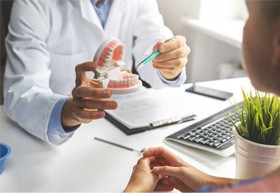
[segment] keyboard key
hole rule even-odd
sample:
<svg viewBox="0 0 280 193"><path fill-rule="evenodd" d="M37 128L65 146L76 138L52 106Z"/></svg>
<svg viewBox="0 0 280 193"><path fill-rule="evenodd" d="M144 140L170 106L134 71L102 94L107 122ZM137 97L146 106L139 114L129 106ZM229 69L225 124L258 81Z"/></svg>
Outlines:
<svg viewBox="0 0 280 193"><path fill-rule="evenodd" d="M204 139L201 137L202 138L195 139L195 142L199 143L200 142Z"/></svg>
<svg viewBox="0 0 280 193"><path fill-rule="evenodd" d="M207 140L203 139L205 140L201 141L202 144L208 144L209 140L210 139L205 139Z"/></svg>

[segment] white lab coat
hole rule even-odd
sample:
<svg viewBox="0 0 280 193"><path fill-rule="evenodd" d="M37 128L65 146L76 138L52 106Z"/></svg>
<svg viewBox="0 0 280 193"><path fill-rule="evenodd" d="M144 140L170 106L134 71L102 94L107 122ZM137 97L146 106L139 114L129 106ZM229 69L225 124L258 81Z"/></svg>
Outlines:
<svg viewBox="0 0 280 193"><path fill-rule="evenodd" d="M30 133L46 141L49 141L46 134L51 113L54 106L59 99L70 94L75 85L75 67L77 64L92 60L95 52L102 41L110 37L118 37L126 46L126 53L125 58L126 68L132 69L132 55L134 55L137 64L150 53L155 43L160 40L165 40L173 36L172 32L164 26L162 16L159 14L156 0L114 0L109 14L105 29L103 29L92 5L90 0L19 0L14 2L9 28L9 33L6 39L6 47L8 56L5 75L4 93L5 99L4 103L6 114L13 120ZM142 79L148 82L155 88L159 88L165 86L158 76L156 71L150 65L140 69L139 73ZM136 37L135 45L133 45L133 37Z"/></svg>

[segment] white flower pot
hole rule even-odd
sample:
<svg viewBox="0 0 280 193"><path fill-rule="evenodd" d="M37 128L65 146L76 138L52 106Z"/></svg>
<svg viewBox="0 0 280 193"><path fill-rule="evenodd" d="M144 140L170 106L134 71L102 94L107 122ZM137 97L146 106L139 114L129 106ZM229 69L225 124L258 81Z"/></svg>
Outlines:
<svg viewBox="0 0 280 193"><path fill-rule="evenodd" d="M276 170L280 167L280 145L266 145L253 142L246 139L240 136L237 132L234 126L233 129L235 136L235 147L236 153L235 151L236 163L236 178L241 179L246 179L260 177L264 176ZM241 123L237 124L238 125Z"/></svg>

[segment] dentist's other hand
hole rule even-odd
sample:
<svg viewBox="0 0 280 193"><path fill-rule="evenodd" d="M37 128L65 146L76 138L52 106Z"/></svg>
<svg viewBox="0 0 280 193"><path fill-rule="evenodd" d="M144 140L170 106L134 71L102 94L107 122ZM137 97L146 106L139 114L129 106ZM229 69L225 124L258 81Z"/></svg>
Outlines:
<svg viewBox="0 0 280 193"><path fill-rule="evenodd" d="M188 61L188 55L189 55L191 51L187 44L186 43L186 38L182 36L178 35L173 38L165 42L159 42L154 46L154 50L158 50L161 54L155 58L152 62L153 62L153 67L160 71L161 75L168 80L173 80L177 78L180 74L182 70L186 65Z"/></svg>
<svg viewBox="0 0 280 193"><path fill-rule="evenodd" d="M104 110L112 110L117 108L117 102L108 100L112 95L111 91L107 89L99 88L99 81L91 78L87 76L86 72L95 70L97 66L95 62L86 62L76 66L75 70L76 72L76 85L72 91L72 97L69 97L65 103L62 110L61 120L63 127L72 127L78 125L82 123L87 123L93 120L103 118L105 114Z"/></svg>

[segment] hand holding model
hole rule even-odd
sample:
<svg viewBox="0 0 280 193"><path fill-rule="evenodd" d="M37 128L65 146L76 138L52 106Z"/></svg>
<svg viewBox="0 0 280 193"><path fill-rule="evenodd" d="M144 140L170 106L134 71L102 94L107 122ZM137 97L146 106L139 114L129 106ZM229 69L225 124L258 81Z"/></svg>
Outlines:
<svg viewBox="0 0 280 193"><path fill-rule="evenodd" d="M96 70L97 66L97 62L87 62L77 65L75 69L76 73L76 85L72 92L72 97L68 98L63 107L62 112L61 120L64 127L72 127L78 125L82 123L87 123L93 120L103 118L105 114L104 110L112 110L117 108L117 102L108 100L112 95L111 91L107 89L101 88L98 80L95 80L87 76L86 71L92 71Z"/></svg>
<svg viewBox="0 0 280 193"><path fill-rule="evenodd" d="M76 86L72 92L73 97L69 98L65 103L62 112L61 120L64 127L72 127L83 123L87 123L93 120L103 118L105 114L104 110L111 110L117 108L117 103L114 101L107 101L112 95L113 89L122 90L128 93L136 91L142 85L138 75L136 75L122 69L124 65L123 59L125 54L125 46L118 38L112 38L104 41L99 47L94 57L94 62L88 62L80 64L76 67ZM153 60L154 67L159 70L163 77L170 80L176 79L183 69L187 62L187 55L189 54L190 50L186 44L186 39L181 36L175 36L175 37L165 42L160 42L155 45L154 49L156 49L162 53ZM93 71L95 75L94 79L88 77L86 73L88 71Z"/></svg>
<svg viewBox="0 0 280 193"><path fill-rule="evenodd" d="M9 26L11 26L5 42L7 51L7 57L4 86L4 107L6 115L31 134L46 142L58 145L67 142L74 134L75 126L86 123L104 116L104 110L116 108L116 103L110 100L111 94L125 90L130 92L132 87L126 87L135 83L141 88L138 79L138 75L128 74L123 81L111 81L116 84L117 88L105 87L106 81L91 80L93 76L87 77L87 69L91 72L95 70L103 75L97 60L89 64L90 68L77 67L77 84L75 84L75 67L79 64L88 65L83 62L92 61L93 52L97 51L100 44L107 38L116 37L121 39L121 44L118 42L114 43L115 47L109 58L124 55L122 43L126 47L125 64L120 59L108 66L121 67L133 71L133 61L139 62L152 51L154 44L160 40L165 40L173 36L172 31L165 26L156 0L150 0L148 4L141 0L134 1L107 1L101 5L95 1L81 1L81 3L74 3L70 1L63 1L63 5L58 1L14 1ZM139 76L150 86L156 89L168 86L177 87L182 85L186 79L185 67L176 80L170 81L161 76L159 72L150 66L139 71ZM17 109L25 109L24 113ZM125 88L119 87L122 83ZM108 74L112 75L113 71Z"/></svg>
<svg viewBox="0 0 280 193"><path fill-rule="evenodd" d="M182 70L186 65L188 61L188 58L187 58L191 51L189 47L187 46L185 37L178 35L173 38L167 41L163 42L159 42L154 46L154 50L158 50L161 54L158 56L153 60L153 67L160 71L161 75L165 78L169 80L173 80L177 78L180 74Z"/></svg>

